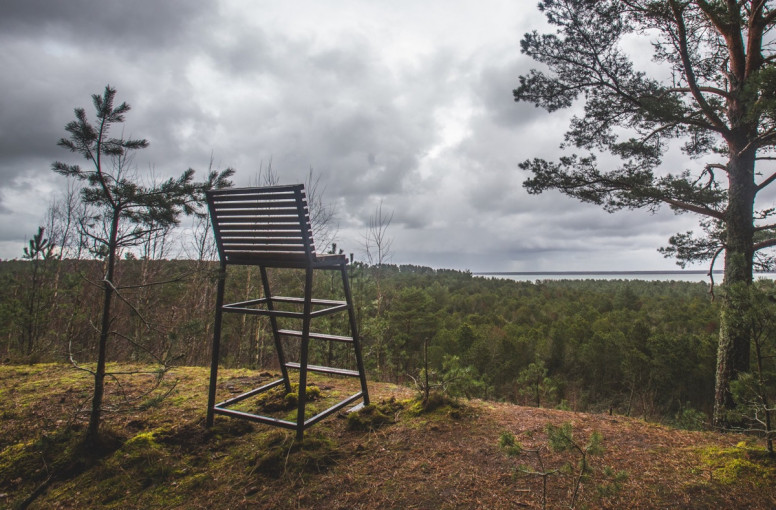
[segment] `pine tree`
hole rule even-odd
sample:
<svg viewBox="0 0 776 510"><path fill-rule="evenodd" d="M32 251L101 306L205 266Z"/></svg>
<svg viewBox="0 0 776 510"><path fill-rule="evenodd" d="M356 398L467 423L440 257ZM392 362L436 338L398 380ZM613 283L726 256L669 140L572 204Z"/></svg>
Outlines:
<svg viewBox="0 0 776 510"><path fill-rule="evenodd" d="M181 215L194 213L203 200L206 189L231 185L228 179L234 172L230 169L219 172L211 171L206 182L193 182L194 170L189 169L176 178L144 185L128 168L131 152L148 147L149 143L146 139L129 139L110 137L110 130L117 124L123 123L125 114L131 110L126 102L114 107L116 90L107 85L102 96L95 93L92 97L97 121L92 125L83 108L75 108L76 120L69 122L65 128L70 137L60 139L58 145L83 156L90 165L85 168L60 162L53 163L52 168L55 172L82 182L81 200L90 210L89 218L80 224L81 231L92 243L92 252L105 261L105 274L101 284L103 296L97 355L91 411L86 440L93 443L97 440L102 412L108 341L112 334L112 305L117 292L116 267L121 250L139 244L152 229L167 228L178 224Z"/></svg>
<svg viewBox="0 0 776 510"><path fill-rule="evenodd" d="M538 5L558 33L549 34L527 33L521 43L523 52L546 66L547 72L533 70L521 78L513 97L553 111L571 106L581 97L585 113L572 119L563 147L576 147L587 154L564 154L556 163L536 158L519 165L533 175L523 184L531 194L555 189L582 201L596 204L611 212L625 208L654 210L665 204L678 213L691 212L701 216L701 234L681 233L671 237L664 254L677 257L679 264L710 260L712 266L720 254L724 254L724 280L715 395L715 425L724 425L726 412L734 406L729 383L750 367L750 334L746 311L754 267L773 268L775 259L768 249L776 245L776 230L772 221L776 209L757 201L758 196L776 180L776 173L762 176L757 163L769 159L776 143L776 54L771 43L776 12L770 1L646 0L545 0ZM653 60L667 72L653 78L637 68L623 48L623 40L652 40ZM683 151L692 158L705 160L695 171L667 167L662 159L671 142L677 139L684 142ZM595 154L607 153L620 159L612 168L603 170Z"/></svg>

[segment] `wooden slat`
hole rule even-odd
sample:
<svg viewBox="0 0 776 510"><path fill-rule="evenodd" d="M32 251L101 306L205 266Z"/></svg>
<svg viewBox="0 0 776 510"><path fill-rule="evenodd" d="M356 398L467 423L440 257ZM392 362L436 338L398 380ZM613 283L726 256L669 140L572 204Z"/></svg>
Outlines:
<svg viewBox="0 0 776 510"><path fill-rule="evenodd" d="M238 209L222 210L214 210L213 215L216 220L223 218L246 217L253 218L258 221L267 221L272 218L292 218L296 219L297 223L301 223L299 213L293 210L265 209L254 209L243 207Z"/></svg>
<svg viewBox="0 0 776 510"><path fill-rule="evenodd" d="M275 239L267 238L247 238L232 238L234 239L225 238L223 242L225 249L235 249L234 246L248 246L260 249L264 246L287 246L295 248L304 247L303 239L295 238L279 238Z"/></svg>
<svg viewBox="0 0 776 510"><path fill-rule="evenodd" d="M302 235L299 225L294 223L271 223L273 224L254 222L248 222L241 220L242 221L215 223L216 226L226 231L242 230L251 232L255 231L264 232L270 232L274 230L281 231L291 231L296 232Z"/></svg>
<svg viewBox="0 0 776 510"><path fill-rule="evenodd" d="M230 263L236 263L237 260L243 261L248 264L262 263L267 262L273 262L273 267L281 267L279 266L275 266L274 263L281 262L285 259L288 258L290 262L297 264L308 259L305 252L288 253L280 252L255 253L247 252L230 252L225 255L227 255Z"/></svg>
<svg viewBox="0 0 776 510"><path fill-rule="evenodd" d="M241 252L237 253L226 253L225 256L230 264L236 264L240 263L248 265L266 265L272 267L280 267L276 263L286 261L294 264L295 268L300 263L306 261L307 257L304 252L298 252L294 253L286 252L258 253L250 253Z"/></svg>
<svg viewBox="0 0 776 510"><path fill-rule="evenodd" d="M218 211L235 209L239 209L245 207L249 207L258 209L277 208L296 208L297 205L295 200L260 201L249 201L248 199L240 201L221 202L217 198L214 204L214 208Z"/></svg>
<svg viewBox="0 0 776 510"><path fill-rule="evenodd" d="M243 223L236 223L232 224L224 224L220 225L220 231L229 236L242 235L254 235L255 232L257 235L266 236L297 237L303 237L303 235L298 227L292 224L287 224L283 225L279 224L261 228L257 225L250 225Z"/></svg>
<svg viewBox="0 0 776 510"><path fill-rule="evenodd" d="M235 202L251 200L288 200L295 201L296 197L294 192L272 193L258 193L245 192L241 193L234 193L230 194L222 193L216 193L212 194L213 200L216 202Z"/></svg>
<svg viewBox="0 0 776 510"><path fill-rule="evenodd" d="M265 229L276 224L294 224L298 230L300 224L298 216L274 216L267 218L260 218L253 215L244 215L240 216L217 216L215 223L221 224L228 223L243 223L255 225L256 227Z"/></svg>
<svg viewBox="0 0 776 510"><path fill-rule="evenodd" d="M267 232L256 236L246 237L244 232L239 233L239 235L234 235L231 231L223 234L223 243L235 243L242 242L246 244L255 244L259 243L272 244L288 244L295 245L300 243L304 244L304 239L300 236L279 236L274 232Z"/></svg>
<svg viewBox="0 0 776 510"><path fill-rule="evenodd" d="M269 236L287 238L301 238L301 232L297 230L273 231L264 231L256 232L255 230L238 226L225 226L221 228L221 234L224 239L230 237L232 238L240 236L255 236L259 237L264 236Z"/></svg>
<svg viewBox="0 0 776 510"><path fill-rule="evenodd" d="M298 244L304 240L299 236L275 236L271 233L260 233L263 235L258 235L258 232L257 235L251 236L244 235L246 234L222 236L225 243L243 243L247 244L254 243L285 244Z"/></svg>
<svg viewBox="0 0 776 510"><path fill-rule="evenodd" d="M243 207L238 209L220 210L215 211L217 218L224 218L244 216L253 217L262 219L274 217L289 217L294 218L299 222L299 215L296 210L282 209L254 209Z"/></svg>
<svg viewBox="0 0 776 510"><path fill-rule="evenodd" d="M220 232L256 232L255 225L246 223L235 223L233 224L228 224L216 225L219 229ZM274 228L269 227L260 229L263 232L279 231L277 235L286 235L279 232L293 232L297 235L301 235L301 232L298 227L292 224L286 224L284 225L279 225Z"/></svg>
<svg viewBox="0 0 776 510"><path fill-rule="evenodd" d="M223 188L215 191L221 193L233 194L236 193L257 192L268 193L279 193L299 190L303 188L304 184L279 184L281 185L234 188Z"/></svg>
<svg viewBox="0 0 776 510"><path fill-rule="evenodd" d="M222 238L225 244L229 243L233 244L237 243L248 244L285 244L294 245L304 243L304 239L300 236L294 236L276 237L273 232L269 232L265 233L260 233L263 235L247 236L243 232L238 235L224 235Z"/></svg>
<svg viewBox="0 0 776 510"><path fill-rule="evenodd" d="M271 215L263 216L251 214L241 214L239 215L217 215L214 219L214 223L221 224L226 224L243 223L261 228L265 225L280 224L293 224L298 231L301 227L299 216L287 216Z"/></svg>
<svg viewBox="0 0 776 510"><path fill-rule="evenodd" d="M291 253L298 252L304 252L306 251L304 246L282 245L255 245L243 244L227 245L225 242L224 247L224 251L227 253L233 252L238 253L243 253L254 252L258 253L267 252L287 252Z"/></svg>

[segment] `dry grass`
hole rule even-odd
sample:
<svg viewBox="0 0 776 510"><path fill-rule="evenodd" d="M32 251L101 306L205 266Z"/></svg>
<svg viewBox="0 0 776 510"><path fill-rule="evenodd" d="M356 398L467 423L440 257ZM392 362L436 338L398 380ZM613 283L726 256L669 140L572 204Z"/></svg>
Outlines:
<svg viewBox="0 0 776 510"><path fill-rule="evenodd" d="M228 418L218 418L215 429L205 430L203 423L208 375L204 368L177 368L170 377L178 382L170 395L159 403L152 395L141 400L131 412L109 413L106 418L109 440L99 455L76 448L83 417L75 411L88 399L89 378L62 365L0 366L0 401L4 404L0 424L0 507L17 507L29 499L30 508L380 508L541 508L542 479L517 473L520 463L538 470L534 454L508 457L498 447L499 434L508 430L527 448L541 450L545 468L559 467L572 458L568 453L554 453L547 447L546 424L572 423L576 439L584 442L595 429L603 435L604 454L591 458L594 474L583 486L577 508L776 508L776 465L741 435L682 431L630 418L521 407L499 403L471 401L458 408L445 405L425 414L409 400L413 395L408 389L386 384L369 384L373 402L395 401L382 409L396 422L354 431L344 413L321 422L309 430L304 444L294 443L292 433ZM252 386L271 375L242 370L224 370L219 391L223 398ZM572 478L560 473L548 479L547 508L569 507ZM357 390L350 380L317 378L324 400ZM125 393L139 396L152 378L134 376L121 382ZM602 471L605 466L628 473L627 480L615 487ZM110 401L118 411L127 405L113 382Z"/></svg>

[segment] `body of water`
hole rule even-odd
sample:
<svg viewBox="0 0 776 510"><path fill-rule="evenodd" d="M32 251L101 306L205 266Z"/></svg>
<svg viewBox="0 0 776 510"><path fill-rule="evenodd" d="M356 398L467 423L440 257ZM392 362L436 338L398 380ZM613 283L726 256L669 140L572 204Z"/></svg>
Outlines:
<svg viewBox="0 0 776 510"><path fill-rule="evenodd" d="M476 272L472 275L493 278L503 278L518 281L566 280L581 280L585 279L598 280L634 280L657 281L674 281L711 282L707 271L684 271L679 270L675 271L559 271L537 272ZM723 276L722 271L715 271L713 275L715 284L722 283ZM776 278L776 273L757 273L754 278Z"/></svg>

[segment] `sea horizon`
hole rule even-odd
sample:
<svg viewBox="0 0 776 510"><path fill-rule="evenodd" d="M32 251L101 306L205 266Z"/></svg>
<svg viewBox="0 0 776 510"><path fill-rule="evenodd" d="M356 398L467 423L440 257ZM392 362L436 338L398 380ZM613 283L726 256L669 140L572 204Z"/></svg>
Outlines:
<svg viewBox="0 0 776 510"><path fill-rule="evenodd" d="M627 274L701 274L708 275L710 271L704 270L566 270L562 271L492 271L472 272L473 275L530 275L543 274L560 275L564 274L585 275ZM714 270L712 274L722 274L724 270Z"/></svg>
<svg viewBox="0 0 776 510"><path fill-rule="evenodd" d="M593 279L609 280L626 279L656 281L676 281L709 282L709 270L610 270L604 271L582 270L567 270L565 271L502 271L472 272L472 276L503 278L519 281L554 280L573 279L571 280ZM721 283L724 270L715 270L711 273L716 283ZM766 273L755 273L754 278L776 278L776 271Z"/></svg>

